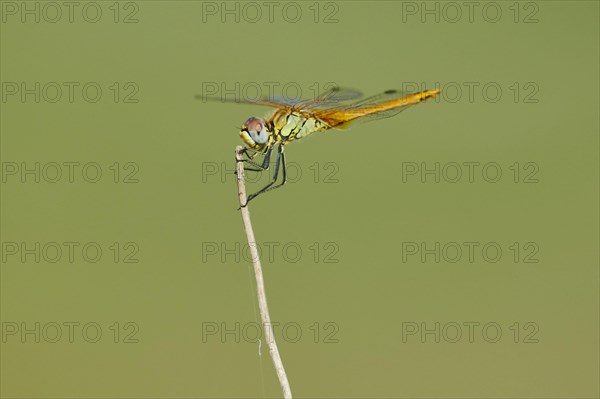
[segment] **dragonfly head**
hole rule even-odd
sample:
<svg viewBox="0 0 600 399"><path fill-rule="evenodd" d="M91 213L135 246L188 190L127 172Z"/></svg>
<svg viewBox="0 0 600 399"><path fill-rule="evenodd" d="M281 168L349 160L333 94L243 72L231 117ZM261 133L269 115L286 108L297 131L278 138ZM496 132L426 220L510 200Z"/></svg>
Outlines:
<svg viewBox="0 0 600 399"><path fill-rule="evenodd" d="M265 146L268 142L269 138L264 121L261 118L252 117L245 121L241 128L240 132L240 136L244 143L252 148L259 149Z"/></svg>

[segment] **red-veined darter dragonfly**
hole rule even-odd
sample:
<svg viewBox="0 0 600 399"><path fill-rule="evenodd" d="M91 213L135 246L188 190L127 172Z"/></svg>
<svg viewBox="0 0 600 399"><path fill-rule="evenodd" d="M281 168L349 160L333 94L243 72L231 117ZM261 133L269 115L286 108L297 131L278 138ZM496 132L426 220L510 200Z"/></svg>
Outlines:
<svg viewBox="0 0 600 399"><path fill-rule="evenodd" d="M276 153L274 174L271 181L263 188L247 197L245 206L254 198L261 194L283 186L286 181L286 170L284 148L286 144L305 137L313 133L326 131L333 128L344 128L357 119L372 120L394 116L409 107L437 96L441 90L426 90L410 94L397 90L388 90L380 94L357 101L347 103L363 96L359 91L345 88L333 87L315 98L310 100L290 101L286 99L270 98L251 100L238 99L230 100L198 96L199 99L263 105L277 109L264 118L252 117L246 120L241 127L240 136L246 146L244 150L246 157L245 162L253 167L244 170L261 172L269 169L272 152ZM253 161L257 154L265 155L261 164ZM275 185L279 176L280 166L282 170L282 181Z"/></svg>

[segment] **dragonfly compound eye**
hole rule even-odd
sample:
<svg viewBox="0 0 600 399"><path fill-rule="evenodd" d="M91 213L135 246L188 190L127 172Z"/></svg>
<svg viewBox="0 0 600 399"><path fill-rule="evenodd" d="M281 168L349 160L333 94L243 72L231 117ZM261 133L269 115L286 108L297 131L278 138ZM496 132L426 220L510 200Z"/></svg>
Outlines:
<svg viewBox="0 0 600 399"><path fill-rule="evenodd" d="M263 144L267 143L268 139L268 135L266 131L265 125L262 119L252 117L247 120L244 124L243 128L245 128L252 139L256 144Z"/></svg>
<svg viewBox="0 0 600 399"><path fill-rule="evenodd" d="M254 131L255 132L259 132L263 129L263 125L261 120L259 118L251 117L244 123L244 127L250 132Z"/></svg>

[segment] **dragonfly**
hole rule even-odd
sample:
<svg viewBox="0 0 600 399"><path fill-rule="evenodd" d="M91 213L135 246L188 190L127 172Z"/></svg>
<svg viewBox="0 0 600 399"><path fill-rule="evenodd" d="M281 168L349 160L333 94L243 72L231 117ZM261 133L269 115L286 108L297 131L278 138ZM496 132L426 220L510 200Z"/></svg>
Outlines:
<svg viewBox="0 0 600 399"><path fill-rule="evenodd" d="M433 98L440 94L441 90L425 90L414 93L408 93L398 90L387 90L382 93L362 99L363 95L360 91L335 86L310 100L292 100L274 97L258 99L223 99L214 97L196 96L197 99L260 105L276 108L265 117L250 117L240 127L240 137L245 145L243 152L246 171L261 172L266 171L270 168L272 155L275 154L275 164L272 179L268 184L256 192L247 196L245 206L253 199L264 193L282 187L286 182L286 163L284 149L287 144L306 137L314 133L327 131L333 129L344 129L357 120L370 121L394 116L411 106ZM255 162L257 155L263 155L262 162ZM280 169L282 178L278 183Z"/></svg>

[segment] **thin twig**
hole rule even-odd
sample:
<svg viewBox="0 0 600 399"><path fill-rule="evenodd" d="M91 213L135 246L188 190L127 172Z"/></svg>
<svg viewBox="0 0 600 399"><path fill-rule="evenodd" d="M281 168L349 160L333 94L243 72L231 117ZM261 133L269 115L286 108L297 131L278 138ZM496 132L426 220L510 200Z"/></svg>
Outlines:
<svg viewBox="0 0 600 399"><path fill-rule="evenodd" d="M270 355L272 360L282 389L284 398L288 399L292 398L291 390L285 370L277 347L268 309L261 264L251 222L248 206L244 206L247 200L245 185L243 154L243 146L237 146L236 151L238 192L241 209L241 213L248 242L251 253L255 275L258 300L260 313L264 331Z"/></svg>

